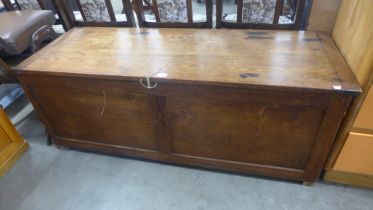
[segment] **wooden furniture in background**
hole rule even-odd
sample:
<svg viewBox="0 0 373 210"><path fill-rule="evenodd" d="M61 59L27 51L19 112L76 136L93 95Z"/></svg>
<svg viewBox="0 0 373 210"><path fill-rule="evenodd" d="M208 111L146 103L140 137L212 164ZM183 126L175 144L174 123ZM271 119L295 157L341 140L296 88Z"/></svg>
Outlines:
<svg viewBox="0 0 373 210"><path fill-rule="evenodd" d="M54 14L57 14L56 24L60 24L63 26L64 30L68 30L69 28L64 18L64 15L56 4L54 4L54 0L14 0L15 4L12 4L11 0L1 0L3 3L7 11L22 10L49 10L53 11Z"/></svg>
<svg viewBox="0 0 373 210"><path fill-rule="evenodd" d="M28 148L28 143L22 139L22 138L9 120L5 112L0 107L0 176L6 175L6 173L12 166L20 157L24 151Z"/></svg>
<svg viewBox="0 0 373 210"><path fill-rule="evenodd" d="M194 13L192 6L192 0L152 0L152 5L151 9L155 16L155 21L147 20L147 16L145 14L145 7L142 0L134 0L133 3L135 5L135 9L139 22L139 27L148 27L171 28L212 28L213 10L213 5L212 0L206 0L200 4L205 4L206 8L205 15L199 15Z"/></svg>
<svg viewBox="0 0 373 210"><path fill-rule="evenodd" d="M116 13L110 0L75 0L71 1L61 0L54 0L55 4L62 8L63 13L66 14L67 20L71 27L80 26L93 26L116 27L132 27L136 26L131 4L129 0L121 0L122 6L120 13ZM73 11L76 7L80 11Z"/></svg>
<svg viewBox="0 0 373 210"><path fill-rule="evenodd" d="M0 14L0 55L14 55L16 56L26 52L27 53L28 49L32 53L38 50L42 45L43 41L50 41L54 40L57 36L55 32L52 28L55 21L54 15L52 11L44 10L24 10L20 11L10 11ZM15 21L18 24L14 24Z"/></svg>
<svg viewBox="0 0 373 210"><path fill-rule="evenodd" d="M312 3L312 8L309 17L308 23L307 30L312 31L320 31L328 33L332 33L332 32L338 12L339 7L341 2L341 0L313 0Z"/></svg>
<svg viewBox="0 0 373 210"><path fill-rule="evenodd" d="M373 143L373 128L372 124L373 120L373 110L372 106L373 96L372 90L373 78L373 14L370 9L373 8L373 1L369 0L343 0L340 7L333 33L333 37L342 54L351 68L362 88L363 93L353 101L352 105L343 123L326 166L326 173L324 179L328 181L369 187L373 187L373 163L372 159Z"/></svg>
<svg viewBox="0 0 373 210"><path fill-rule="evenodd" d="M233 28L256 29L270 29L277 30L281 29L286 30L299 30L300 28L305 6L306 0L298 0L297 3L295 15L295 19L293 23L279 24L280 16L283 11L283 0L264 0L261 2L250 0L237 0L237 18L235 22L231 21L223 21L223 0L216 0L216 28Z"/></svg>
<svg viewBox="0 0 373 210"><path fill-rule="evenodd" d="M0 176L6 175L6 173L16 161L28 147L27 142L23 140L21 136L18 133L2 108L0 108ZM17 81L15 75L13 75L10 69L6 63L0 58L0 83L16 83ZM21 110L22 113L18 113L15 117L21 118L26 116L22 114L26 109Z"/></svg>
<svg viewBox="0 0 373 210"><path fill-rule="evenodd" d="M366 97L362 106L357 114L357 118L355 119L354 126L354 131L360 131L364 132L368 134L372 134L373 132L373 91L372 84L370 88L370 89L366 96Z"/></svg>
<svg viewBox="0 0 373 210"><path fill-rule="evenodd" d="M80 149L98 151L167 162L269 176L306 182L313 182L318 178L341 121L354 95L359 94L360 88L330 37L322 33L308 32L232 30L175 29L98 28L85 27L72 30L18 66L17 76L40 117L46 125L49 134L57 145Z"/></svg>

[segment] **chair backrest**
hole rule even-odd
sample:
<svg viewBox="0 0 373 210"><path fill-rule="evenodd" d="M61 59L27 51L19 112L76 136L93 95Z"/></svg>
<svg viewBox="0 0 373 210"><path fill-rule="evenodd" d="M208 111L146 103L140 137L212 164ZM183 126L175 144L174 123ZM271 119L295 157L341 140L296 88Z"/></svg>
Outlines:
<svg viewBox="0 0 373 210"><path fill-rule="evenodd" d="M264 29L270 29L277 30L281 29L288 30L299 30L304 11L306 0L237 0L237 13L230 16L227 14L223 14L223 0L217 0L216 7L216 28L241 28ZM291 16L289 14L291 9L295 15Z"/></svg>
<svg viewBox="0 0 373 210"><path fill-rule="evenodd" d="M44 1L46 0L14 0L15 4L12 3L11 0L1 0L4 6L8 11L19 10L37 10L46 9L44 6Z"/></svg>
<svg viewBox="0 0 373 210"><path fill-rule="evenodd" d="M19 9L24 10L39 10L43 9L42 2L38 0L15 0L16 3Z"/></svg>
<svg viewBox="0 0 373 210"><path fill-rule="evenodd" d="M154 18L146 14L146 12L143 0L133 0L133 4L135 5L139 24L140 27L169 27L192 28L212 28L212 15L213 11L212 0L207 0L203 3L198 4L205 4L206 8L205 14L193 14L192 0L153 0L150 6L151 11L154 15Z"/></svg>
<svg viewBox="0 0 373 210"><path fill-rule="evenodd" d="M118 4L122 4L117 8L113 8L112 0L74 0L70 1L62 0L55 0L59 1L65 13L68 17L70 25L75 26L114 26L131 27L135 26L135 22L131 4L129 0L118 0L114 3Z"/></svg>

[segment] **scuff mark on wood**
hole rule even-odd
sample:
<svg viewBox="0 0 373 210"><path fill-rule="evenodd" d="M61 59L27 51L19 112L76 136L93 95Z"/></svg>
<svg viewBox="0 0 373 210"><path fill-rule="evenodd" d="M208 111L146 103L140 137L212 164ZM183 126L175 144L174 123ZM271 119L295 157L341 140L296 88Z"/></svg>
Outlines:
<svg viewBox="0 0 373 210"><path fill-rule="evenodd" d="M260 31L250 31L245 33L248 35L264 35L268 34L268 32Z"/></svg>
<svg viewBox="0 0 373 210"><path fill-rule="evenodd" d="M142 35L146 35L151 34L149 32L145 31L140 31L142 32L138 32L137 34Z"/></svg>
<svg viewBox="0 0 373 210"><path fill-rule="evenodd" d="M304 39L303 40L303 41L308 42L318 42L322 41L318 38L306 38Z"/></svg>
<svg viewBox="0 0 373 210"><path fill-rule="evenodd" d="M240 77L243 78L253 77L257 77L260 75L257 73L244 73L240 74Z"/></svg>
<svg viewBox="0 0 373 210"><path fill-rule="evenodd" d="M264 112L267 107L267 105L264 105L260 111L259 114L259 123L255 136L255 140L257 139L262 129L264 123L264 119L263 118Z"/></svg>
<svg viewBox="0 0 373 210"><path fill-rule="evenodd" d="M334 78L329 81L333 82L337 82L341 83L344 81L342 79L338 78Z"/></svg>
<svg viewBox="0 0 373 210"><path fill-rule="evenodd" d="M262 40L269 39L273 39L273 37L269 37L254 35L250 35L247 37L243 39L264 39Z"/></svg>
<svg viewBox="0 0 373 210"><path fill-rule="evenodd" d="M102 117L104 114L106 106L106 94L105 90L102 90L103 97L103 101L100 111L100 116Z"/></svg>

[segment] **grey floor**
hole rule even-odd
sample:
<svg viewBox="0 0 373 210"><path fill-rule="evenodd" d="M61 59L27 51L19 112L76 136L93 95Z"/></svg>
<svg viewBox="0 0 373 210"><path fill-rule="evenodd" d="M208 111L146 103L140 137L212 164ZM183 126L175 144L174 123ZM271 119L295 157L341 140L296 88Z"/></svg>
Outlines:
<svg viewBox="0 0 373 210"><path fill-rule="evenodd" d="M31 146L8 174L0 180L0 210L7 210L132 210L143 209L178 210L211 209L215 210L266 209L290 209L331 210L335 209L358 210L373 210L373 190L362 189L318 182L312 187L307 187L300 184L257 177L237 175L168 165L124 158L78 151L60 150L55 147L46 145L46 137L43 127L34 114L32 115L16 127Z"/></svg>

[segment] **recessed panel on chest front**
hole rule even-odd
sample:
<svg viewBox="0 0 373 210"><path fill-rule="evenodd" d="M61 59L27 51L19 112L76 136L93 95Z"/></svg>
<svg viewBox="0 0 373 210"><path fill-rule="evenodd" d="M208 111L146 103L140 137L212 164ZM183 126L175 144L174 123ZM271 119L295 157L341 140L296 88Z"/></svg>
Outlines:
<svg viewBox="0 0 373 210"><path fill-rule="evenodd" d="M317 139L325 117L331 98L327 93L315 93L299 90L293 91L267 90L252 88L245 88L205 87L197 85L171 85L164 91L166 96L165 107L168 123L172 152L176 154L213 159L219 161L231 161L239 164L252 163L261 165L272 166L304 170L308 163L314 144Z"/></svg>
<svg viewBox="0 0 373 210"><path fill-rule="evenodd" d="M333 97L329 92L312 92L305 90L275 90L269 89L215 86L204 84L156 80L159 84L153 89L146 89L135 79L122 80L116 79L66 77L64 76L22 75L20 79L28 94L32 99L37 110L45 120L52 137L58 138L58 143L69 142L79 148L91 148L99 151L108 149L139 157L210 167L214 166L224 168L237 167L238 171L255 171L265 168L275 174L284 171L298 177L304 172L310 173L309 164L316 158L314 149L320 147L320 137L325 126L326 117Z"/></svg>
<svg viewBox="0 0 373 210"><path fill-rule="evenodd" d="M147 95L139 93L126 92L122 87L121 83L117 82L107 83L101 83L97 81L91 81L70 79L70 83L65 80L47 81L41 80L41 83L30 86L31 91L36 98L44 114L54 131L56 136L87 141L91 141L105 144L132 147L153 150L157 150L157 145L152 120L152 115Z"/></svg>

